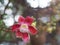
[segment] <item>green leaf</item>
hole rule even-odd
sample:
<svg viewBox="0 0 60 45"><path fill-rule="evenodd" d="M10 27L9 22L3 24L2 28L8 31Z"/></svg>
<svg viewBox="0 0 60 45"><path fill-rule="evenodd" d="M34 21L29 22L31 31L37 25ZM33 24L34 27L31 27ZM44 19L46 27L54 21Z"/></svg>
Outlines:
<svg viewBox="0 0 60 45"><path fill-rule="evenodd" d="M2 30L0 32L0 36L3 36L6 32Z"/></svg>
<svg viewBox="0 0 60 45"><path fill-rule="evenodd" d="M6 31L0 30L0 40L4 39L2 37L4 36L5 32Z"/></svg>
<svg viewBox="0 0 60 45"><path fill-rule="evenodd" d="M4 38L4 40L9 41L11 40L11 36L10 32L7 32Z"/></svg>
<svg viewBox="0 0 60 45"><path fill-rule="evenodd" d="M3 25L3 20L0 20L0 26Z"/></svg>

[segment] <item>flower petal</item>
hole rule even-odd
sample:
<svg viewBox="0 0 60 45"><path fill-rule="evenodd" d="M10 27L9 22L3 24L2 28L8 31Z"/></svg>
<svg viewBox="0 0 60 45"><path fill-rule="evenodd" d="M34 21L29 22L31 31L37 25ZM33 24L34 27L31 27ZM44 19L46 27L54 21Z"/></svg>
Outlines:
<svg viewBox="0 0 60 45"><path fill-rule="evenodd" d="M25 20L26 19L22 16L20 16L18 20L19 23L23 23Z"/></svg>
<svg viewBox="0 0 60 45"><path fill-rule="evenodd" d="M32 26L28 26L29 28L30 33L34 35L37 34L37 29Z"/></svg>
<svg viewBox="0 0 60 45"><path fill-rule="evenodd" d="M18 24L13 24L15 25L11 26L12 31L15 32L17 30L19 30L17 29L21 26Z"/></svg>
<svg viewBox="0 0 60 45"><path fill-rule="evenodd" d="M28 16L25 18L25 22L30 25L30 23L31 25L34 20L32 17Z"/></svg>
<svg viewBox="0 0 60 45"><path fill-rule="evenodd" d="M31 37L27 34L29 33L23 33L23 34L22 38L25 43L29 42L30 38Z"/></svg>
<svg viewBox="0 0 60 45"><path fill-rule="evenodd" d="M14 34L16 34L16 38L22 38L22 34L23 36L22 32L18 31Z"/></svg>

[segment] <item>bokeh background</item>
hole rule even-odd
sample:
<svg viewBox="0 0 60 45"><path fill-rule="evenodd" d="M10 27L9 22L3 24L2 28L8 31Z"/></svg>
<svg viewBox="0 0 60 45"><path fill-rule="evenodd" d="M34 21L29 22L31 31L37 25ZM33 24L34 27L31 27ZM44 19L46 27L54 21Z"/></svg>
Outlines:
<svg viewBox="0 0 60 45"><path fill-rule="evenodd" d="M60 45L60 0L0 0L0 45ZM31 39L29 43L27 44L24 43L21 39L17 39L14 34L14 33L11 32L10 29L11 31L10 26L11 26L16 23L17 23L19 16L21 16L21 15L25 17L27 16L31 16L31 17L35 18L35 22L33 24L38 30L38 34L33 36L30 36Z"/></svg>

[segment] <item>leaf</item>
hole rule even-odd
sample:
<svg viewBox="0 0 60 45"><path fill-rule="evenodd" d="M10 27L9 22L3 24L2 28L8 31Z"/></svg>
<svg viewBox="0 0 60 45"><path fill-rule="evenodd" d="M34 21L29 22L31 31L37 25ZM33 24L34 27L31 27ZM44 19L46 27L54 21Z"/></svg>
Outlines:
<svg viewBox="0 0 60 45"><path fill-rule="evenodd" d="M5 41L15 41L16 39L14 33L13 33L9 31L10 32L6 32L6 34L4 38ZM13 36L12 37L12 35L13 35ZM14 37L14 38L13 39L13 37Z"/></svg>
<svg viewBox="0 0 60 45"><path fill-rule="evenodd" d="M6 32L2 30L1 29L0 33L2 37Z"/></svg>
<svg viewBox="0 0 60 45"><path fill-rule="evenodd" d="M0 20L0 26L4 24L2 22L4 21Z"/></svg>
<svg viewBox="0 0 60 45"><path fill-rule="evenodd" d="M10 32L7 32L4 38L4 40L9 41L11 40L11 36Z"/></svg>
<svg viewBox="0 0 60 45"><path fill-rule="evenodd" d="M4 36L5 32L6 31L0 30L0 40L4 39L2 37Z"/></svg>
<svg viewBox="0 0 60 45"><path fill-rule="evenodd" d="M5 30L7 28L4 23L3 20L0 20L0 30Z"/></svg>

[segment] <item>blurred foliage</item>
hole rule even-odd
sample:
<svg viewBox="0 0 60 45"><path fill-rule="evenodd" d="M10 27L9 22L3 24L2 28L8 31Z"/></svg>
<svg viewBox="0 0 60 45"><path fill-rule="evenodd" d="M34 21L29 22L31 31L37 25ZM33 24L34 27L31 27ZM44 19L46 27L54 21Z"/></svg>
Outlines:
<svg viewBox="0 0 60 45"><path fill-rule="evenodd" d="M0 20L0 31L2 27L2 30L5 30L7 28L4 23L3 20Z"/></svg>
<svg viewBox="0 0 60 45"><path fill-rule="evenodd" d="M12 39L11 32L7 32L4 38L5 41L11 41Z"/></svg>
<svg viewBox="0 0 60 45"><path fill-rule="evenodd" d="M6 33L2 30L0 30L0 40L4 39L1 37L3 37L3 33Z"/></svg>
<svg viewBox="0 0 60 45"><path fill-rule="evenodd" d="M4 0L0 0L0 1L3 5L4 1Z"/></svg>
<svg viewBox="0 0 60 45"><path fill-rule="evenodd" d="M11 40L11 33L7 32L6 33L7 28L4 23L3 20L0 20L0 41L4 40L8 41ZM5 37L4 38L4 36L5 36Z"/></svg>
<svg viewBox="0 0 60 45"><path fill-rule="evenodd" d="M53 30L56 30L56 22L49 22L51 23L47 23L47 32L52 33Z"/></svg>
<svg viewBox="0 0 60 45"><path fill-rule="evenodd" d="M51 17L51 21L55 22L56 20L55 16L53 14Z"/></svg>

